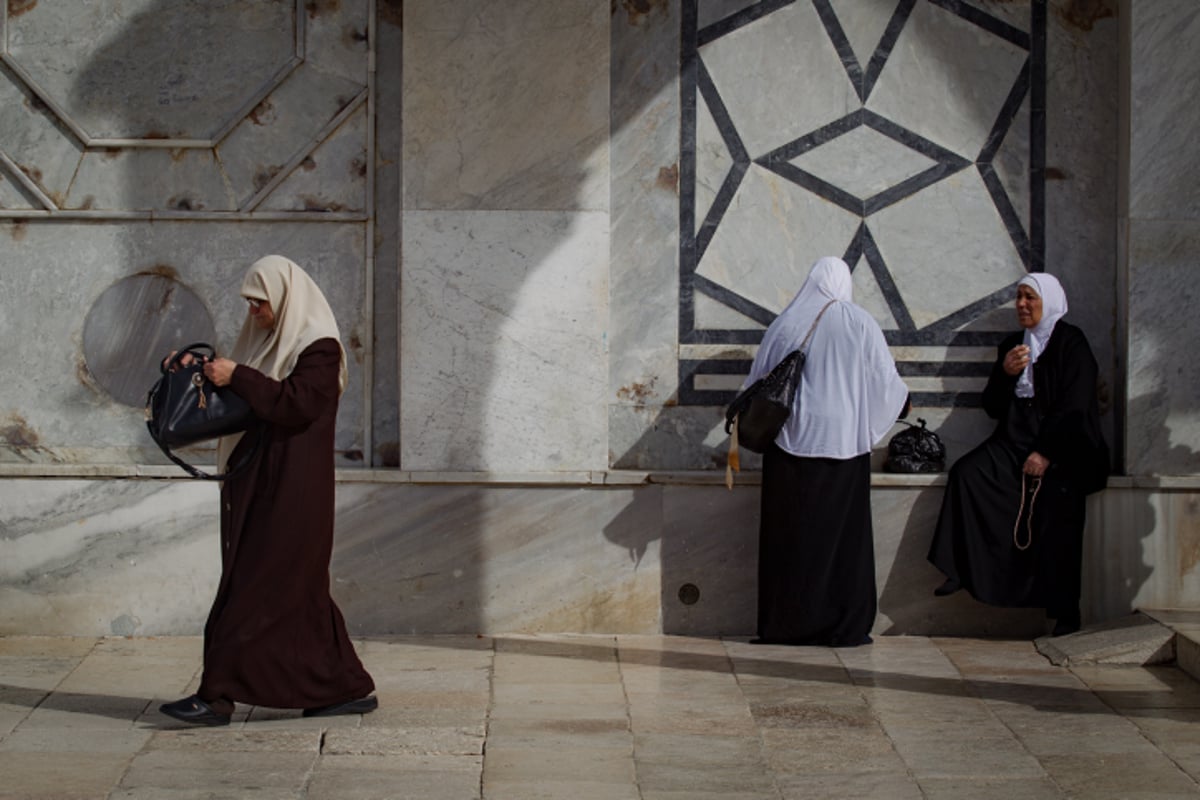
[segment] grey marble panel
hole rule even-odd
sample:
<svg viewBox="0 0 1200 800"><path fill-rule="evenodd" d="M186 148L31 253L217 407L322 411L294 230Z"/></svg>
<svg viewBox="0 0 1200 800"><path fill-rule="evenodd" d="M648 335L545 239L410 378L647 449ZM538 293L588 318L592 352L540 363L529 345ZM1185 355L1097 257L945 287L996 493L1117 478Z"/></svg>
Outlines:
<svg viewBox="0 0 1200 800"><path fill-rule="evenodd" d="M212 150L198 149L168 151L156 149L92 150L84 154L63 206L70 209L110 210L236 211L235 200Z"/></svg>
<svg viewBox="0 0 1200 800"><path fill-rule="evenodd" d="M706 103L698 103L696 108L695 183L695 233L699 232L712 208L715 200L734 163L727 144Z"/></svg>
<svg viewBox="0 0 1200 800"><path fill-rule="evenodd" d="M33 203L25 196L25 190L12 178L0 171L0 209L29 209L34 207Z"/></svg>
<svg viewBox="0 0 1200 800"><path fill-rule="evenodd" d="M889 265L896 284L918 329L1020 280L1026 271L1020 256L977 171L967 169L875 214L868 223L881 253ZM970 237L958 236L964 229L973 232Z"/></svg>
<svg viewBox="0 0 1200 800"><path fill-rule="evenodd" d="M619 8L612 17L611 77L613 98L610 150L612 181L611 243L609 264L608 371L608 402L662 405L676 391L679 281L677 224L679 161L679 91L676 79L679 50L679 20L677 3L654 6L647 14L633 14L629 8Z"/></svg>
<svg viewBox="0 0 1200 800"><path fill-rule="evenodd" d="M369 17L372 4L367 0L337 0L337 2L305 2L306 61L319 71L338 76L350 81L361 82L367 71L370 51L368 36Z"/></svg>
<svg viewBox="0 0 1200 800"><path fill-rule="evenodd" d="M1 480L0 485L0 634L25 633L44 635L118 635L199 634L220 572L216 490L215 484L188 482L56 480Z"/></svg>
<svg viewBox="0 0 1200 800"><path fill-rule="evenodd" d="M702 28L756 4L757 0L699 0L697 4L698 8L698 25Z"/></svg>
<svg viewBox="0 0 1200 800"><path fill-rule="evenodd" d="M658 546L646 533L662 529L662 506L640 489L509 488L346 484L339 487L337 545L332 571L336 596L352 630L358 633L474 633L491 631L562 632L658 632L660 628Z"/></svg>
<svg viewBox="0 0 1200 800"><path fill-rule="evenodd" d="M860 67L865 72L883 37L890 21L898 6L894 0L830 0L830 6L834 11L839 23L849 42Z"/></svg>
<svg viewBox="0 0 1200 800"><path fill-rule="evenodd" d="M163 462L146 432L141 411L113 400L91 377L83 357L82 332L89 308L106 289L126 276L146 271L173 276L192 289L211 311L219 337L218 348L230 347L247 310L237 292L246 269L258 257L275 252L291 256L314 276L334 307L350 359L350 383L342 401L337 438L338 449L349 452L362 447L361 343L368 334L362 312L364 227L358 224L142 223L126 226L75 224L40 224L35 221L0 226L6 265L0 272L0 336L20 346L0 349L0 373L10 376L0 397L0 460L81 463ZM130 359L156 359L166 354L130 353Z"/></svg>
<svg viewBox="0 0 1200 800"><path fill-rule="evenodd" d="M1200 397L1200 370L1193 355L1195 342L1200 341L1200 325L1195 309L1198 300L1195 290L1196 263L1200 262L1200 222L1131 221L1129 227L1129 334L1126 439L1126 468L1130 474L1182 475L1200 473L1200 416L1196 411L1195 398Z"/></svg>
<svg viewBox="0 0 1200 800"><path fill-rule="evenodd" d="M8 19L8 53L90 136L105 138L209 138L294 55L294 20L297 4L275 0L181 0L103 0L80 4L34 3Z"/></svg>
<svg viewBox="0 0 1200 800"><path fill-rule="evenodd" d="M401 467L419 470L508 470L553 471L603 468L607 462L605 333L608 320L608 265L609 217L604 213L512 212L408 212L403 221L404 251L401 310Z"/></svg>
<svg viewBox="0 0 1200 800"><path fill-rule="evenodd" d="M721 470L725 469L728 439L723 429L723 409L710 407L611 405L608 410L609 461L616 469ZM757 467L757 457L744 452L743 466L752 469Z"/></svg>
<svg viewBox="0 0 1200 800"><path fill-rule="evenodd" d="M751 158L756 158L859 108L859 99L812 3L795 3L741 28L701 48L701 56L728 109L731 119Z"/></svg>
<svg viewBox="0 0 1200 800"><path fill-rule="evenodd" d="M934 160L870 128L859 127L792 160L793 164L823 180L864 200L898 184L936 165Z"/></svg>
<svg viewBox="0 0 1200 800"><path fill-rule="evenodd" d="M271 180L290 160L309 146L328 123L366 87L366 75L354 80L323 72L306 62L244 119L218 147L217 151L240 208Z"/></svg>
<svg viewBox="0 0 1200 800"><path fill-rule="evenodd" d="M265 210L322 211L362 211L366 209L367 159L366 149L368 117L365 103L327 139L282 183L260 207Z"/></svg>
<svg viewBox="0 0 1200 800"><path fill-rule="evenodd" d="M607 209L609 188L608 137L610 112L609 73L609 5L591 0L514 0L502 4L481 0L447 3L436 0L410 0L404 4L405 207L411 209Z"/></svg>
<svg viewBox="0 0 1200 800"><path fill-rule="evenodd" d="M930 2L916 5L868 101L867 107L971 161L975 159L982 149L1027 58L1029 52Z"/></svg>
<svg viewBox="0 0 1200 800"><path fill-rule="evenodd" d="M1196 58L1194 43L1200 40L1200 7L1189 0L1135 0L1128 4L1131 13L1130 92L1129 214L1134 218L1194 219L1200 216L1200 198L1195 187L1200 181L1200 142L1194 134L1200 115L1194 99L1200 94L1200 59Z"/></svg>
<svg viewBox="0 0 1200 800"><path fill-rule="evenodd" d="M6 69L0 68L0 149L56 202L61 202L69 187L82 152L81 144L59 124L53 114ZM11 208L22 207L17 205L5 205Z"/></svg>

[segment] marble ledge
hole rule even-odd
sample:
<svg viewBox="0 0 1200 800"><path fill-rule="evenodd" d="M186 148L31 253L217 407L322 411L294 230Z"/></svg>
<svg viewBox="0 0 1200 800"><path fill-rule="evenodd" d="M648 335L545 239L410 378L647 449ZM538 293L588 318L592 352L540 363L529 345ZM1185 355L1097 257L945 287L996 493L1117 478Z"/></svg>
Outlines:
<svg viewBox="0 0 1200 800"><path fill-rule="evenodd" d="M725 471L664 471L609 470L546 472L434 471L362 468L337 468L335 474L338 483L384 483L426 485L569 486L623 486L658 485L725 486ZM31 478L102 478L194 480L174 466L133 464L62 464L0 463L0 479ZM1200 491L1200 476L1149 476L1111 476L1108 482L1108 489L1145 489L1165 491ZM872 486L878 488L919 488L946 484L946 474L901 474L877 472L872 474ZM757 486L761 484L761 472L746 470L734 474L734 486ZM198 465L203 469L212 469L211 465Z"/></svg>

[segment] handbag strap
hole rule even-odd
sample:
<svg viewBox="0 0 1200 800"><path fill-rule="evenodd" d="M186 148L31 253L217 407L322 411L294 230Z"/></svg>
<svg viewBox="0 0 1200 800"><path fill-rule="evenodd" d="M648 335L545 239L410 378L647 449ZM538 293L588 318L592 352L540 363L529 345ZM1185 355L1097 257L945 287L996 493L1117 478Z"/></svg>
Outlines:
<svg viewBox="0 0 1200 800"><path fill-rule="evenodd" d="M150 430L151 436L162 451L170 460L190 474L194 478L205 480L224 480L232 477L242 471L251 461L257 452L265 435L265 426L261 424L257 426L254 442L251 448L242 455L233 466L228 468L224 473L214 474L205 472L190 464L174 454L167 445L162 442L154 435L154 430L149 420L146 425Z"/></svg>
<svg viewBox="0 0 1200 800"><path fill-rule="evenodd" d="M836 302L836 299L830 299L825 305L818 314L798 349L804 350L816 329L822 317L828 308Z"/></svg>

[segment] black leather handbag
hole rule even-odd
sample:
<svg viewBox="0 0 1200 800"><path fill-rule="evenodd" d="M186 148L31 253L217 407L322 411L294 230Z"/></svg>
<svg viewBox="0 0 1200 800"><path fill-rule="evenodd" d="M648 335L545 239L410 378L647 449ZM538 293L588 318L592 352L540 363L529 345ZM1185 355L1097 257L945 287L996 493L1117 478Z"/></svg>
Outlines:
<svg viewBox="0 0 1200 800"><path fill-rule="evenodd" d="M896 473L923 473L940 472L945 470L946 449L937 433L926 428L926 420L919 418L920 427L904 420L899 420L910 427L896 433L888 443L888 453L883 466L886 471Z"/></svg>
<svg viewBox="0 0 1200 800"><path fill-rule="evenodd" d="M209 480L222 480L234 474L248 463L261 440L261 427L247 402L227 387L218 387L204 377L203 364L215 357L215 350L207 343L194 343L180 350L160 367L162 375L148 393L145 411L146 423L151 436L166 456L194 477ZM171 452L173 448L180 448L228 435L250 431L260 429L253 448L235 465L222 474L208 474L189 464ZM192 358L186 365L181 361L189 353Z"/></svg>
<svg viewBox="0 0 1200 800"><path fill-rule="evenodd" d="M740 393L725 410L725 432L731 435L731 453L739 446L760 454L769 448L792 413L794 400L806 359L806 347L822 316L834 301L830 301L820 311L799 347L790 353L766 375Z"/></svg>

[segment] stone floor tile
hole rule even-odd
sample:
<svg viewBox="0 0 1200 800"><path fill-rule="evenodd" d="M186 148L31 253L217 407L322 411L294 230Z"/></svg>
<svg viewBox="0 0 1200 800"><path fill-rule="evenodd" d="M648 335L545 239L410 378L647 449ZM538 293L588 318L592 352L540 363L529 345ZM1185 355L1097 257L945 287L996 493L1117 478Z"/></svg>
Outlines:
<svg viewBox="0 0 1200 800"><path fill-rule="evenodd" d="M329 730L324 734L322 753L333 755L354 755L373 756L396 755L441 756L482 756L484 745L484 736L482 730L446 728L410 728L404 729L358 728Z"/></svg>
<svg viewBox="0 0 1200 800"><path fill-rule="evenodd" d="M617 748L625 747L632 753L632 736L628 720L623 718L554 720L532 719L517 720L507 719L492 719L487 727L489 746L505 746L521 748L542 747Z"/></svg>
<svg viewBox="0 0 1200 800"><path fill-rule="evenodd" d="M781 728L835 730L865 728L879 729L875 714L861 698L857 698L857 702L820 702L815 699L808 702L799 702L786 697L772 701L766 698L750 703L749 707L755 724L764 730Z"/></svg>
<svg viewBox="0 0 1200 800"><path fill-rule="evenodd" d="M1012 800L1016 798L1023 800L1059 800L1068 796L1048 777L1039 779L1021 778L979 779L941 778L922 778L919 783L925 800L961 800L966 797L975 800Z"/></svg>
<svg viewBox="0 0 1200 800"><path fill-rule="evenodd" d="M536 780L532 781L492 780L485 777L483 784L483 800L642 800L643 796L636 785L582 780Z"/></svg>
<svg viewBox="0 0 1200 800"><path fill-rule="evenodd" d="M120 782L120 788L128 790L177 790L188 792L200 790L221 793L251 787L258 791L298 794L302 790L308 775L318 757L316 753L263 751L237 752L206 750L181 750L159 749L144 752L135 757Z"/></svg>
<svg viewBox="0 0 1200 800"><path fill-rule="evenodd" d="M772 771L778 775L892 771L905 772L907 768L891 741L882 731L876 727L857 730L827 730L816 728L809 730L768 730L763 732L763 745L764 759Z"/></svg>
<svg viewBox="0 0 1200 800"><path fill-rule="evenodd" d="M538 684L514 684L497 681L492 691L494 705L517 704L535 704L543 706L557 706L578 703L596 705L610 703L623 706L625 702L625 692L614 674L614 678L605 683L569 684L548 683Z"/></svg>
<svg viewBox="0 0 1200 800"><path fill-rule="evenodd" d="M1047 755L1067 755L1078 752L1099 753L1145 752L1153 753L1154 747L1131 721L1106 708L1092 713L1071 708L1052 709L1015 705L997 705L993 709L999 718L1034 756L1040 757Z"/></svg>
<svg viewBox="0 0 1200 800"><path fill-rule="evenodd" d="M622 704L607 703L549 704L514 703L496 704L491 710L490 718L505 720L545 720L558 722L569 721L618 720L627 722L629 718L629 710Z"/></svg>
<svg viewBox="0 0 1200 800"><path fill-rule="evenodd" d="M885 772L859 772L855 771L840 774L804 775L784 775L779 777L778 786L783 800L922 800L923 795L915 780L905 773Z"/></svg>
<svg viewBox="0 0 1200 800"><path fill-rule="evenodd" d="M315 767L304 794L305 800L469 800L480 797L480 776L482 756L402 756L393 755L345 755L323 756Z"/></svg>
<svg viewBox="0 0 1200 800"><path fill-rule="evenodd" d="M93 800L106 797L117 785L127 767L130 756L114 757L113 753L72 753L68 759L60 752L11 752L0 752L0 797L27 800Z"/></svg>
<svg viewBox="0 0 1200 800"><path fill-rule="evenodd" d="M736 765L722 763L707 768L673 763L647 762L638 761L637 766L637 785L646 793L671 791L676 792L739 793L761 793L773 790L775 783L774 777L762 762L752 762Z"/></svg>
<svg viewBox="0 0 1200 800"><path fill-rule="evenodd" d="M1200 682L1173 667L1088 666L1071 666L1071 671L1080 678L1097 697L1115 708L1122 709L1147 708L1200 708Z"/></svg>
<svg viewBox="0 0 1200 800"><path fill-rule="evenodd" d="M634 781L633 763L628 747L606 749L598 748L517 748L488 744L483 771L485 788L491 781L530 783L542 781L605 783L632 785Z"/></svg>
<svg viewBox="0 0 1200 800"><path fill-rule="evenodd" d="M1195 780L1200 780L1200 709L1133 709L1128 712L1128 718L1148 740Z"/></svg>
<svg viewBox="0 0 1200 800"><path fill-rule="evenodd" d="M80 728L97 728L130 729L151 703L151 699L147 697L116 696L84 693L54 692L32 711L21 725L22 729L37 728L67 729Z"/></svg>
<svg viewBox="0 0 1200 800"><path fill-rule="evenodd" d="M1200 785L1162 754L1077 754L1047 756L1041 760L1048 774L1070 797L1086 797L1090 800L1119 800L1192 797L1200 795Z"/></svg>
<svg viewBox="0 0 1200 800"><path fill-rule="evenodd" d="M487 699L470 705L439 706L425 703L415 704L404 702L405 698L388 698L380 697L380 707L375 711L362 717L361 728L379 727L392 729L411 727L421 728L436 727L485 728L488 709Z"/></svg>
<svg viewBox="0 0 1200 800"><path fill-rule="evenodd" d="M925 732L915 735L907 735L889 727L887 732L899 754L912 774L919 780L932 777L993 778L1006 777L1039 779L1045 776L1043 768L1015 737L1005 733L959 730L951 732Z"/></svg>
<svg viewBox="0 0 1200 800"><path fill-rule="evenodd" d="M18 660L33 659L62 659L77 662L93 649L101 639L95 637L39 636L16 636L0 635L0 675L4 675L3 668L9 658Z"/></svg>
<svg viewBox="0 0 1200 800"><path fill-rule="evenodd" d="M213 728L190 726L179 730L164 730L153 732L145 748L148 752L158 750L196 752L256 752L307 753L316 754L321 751L324 732L320 730L272 730L252 727L219 727Z"/></svg>
<svg viewBox="0 0 1200 800"><path fill-rule="evenodd" d="M712 792L691 790L683 791L673 791L643 790L640 796L641 800L780 800L781 796L777 789L773 788L753 792L731 791Z"/></svg>
<svg viewBox="0 0 1200 800"><path fill-rule="evenodd" d="M54 728L31 728L23 727L0 741L0 752L19 753L52 753L69 754L80 753L121 755L130 757L142 750L153 737L153 732L141 730L120 730L81 728L64 729ZM0 780L0 790L4 786Z"/></svg>

